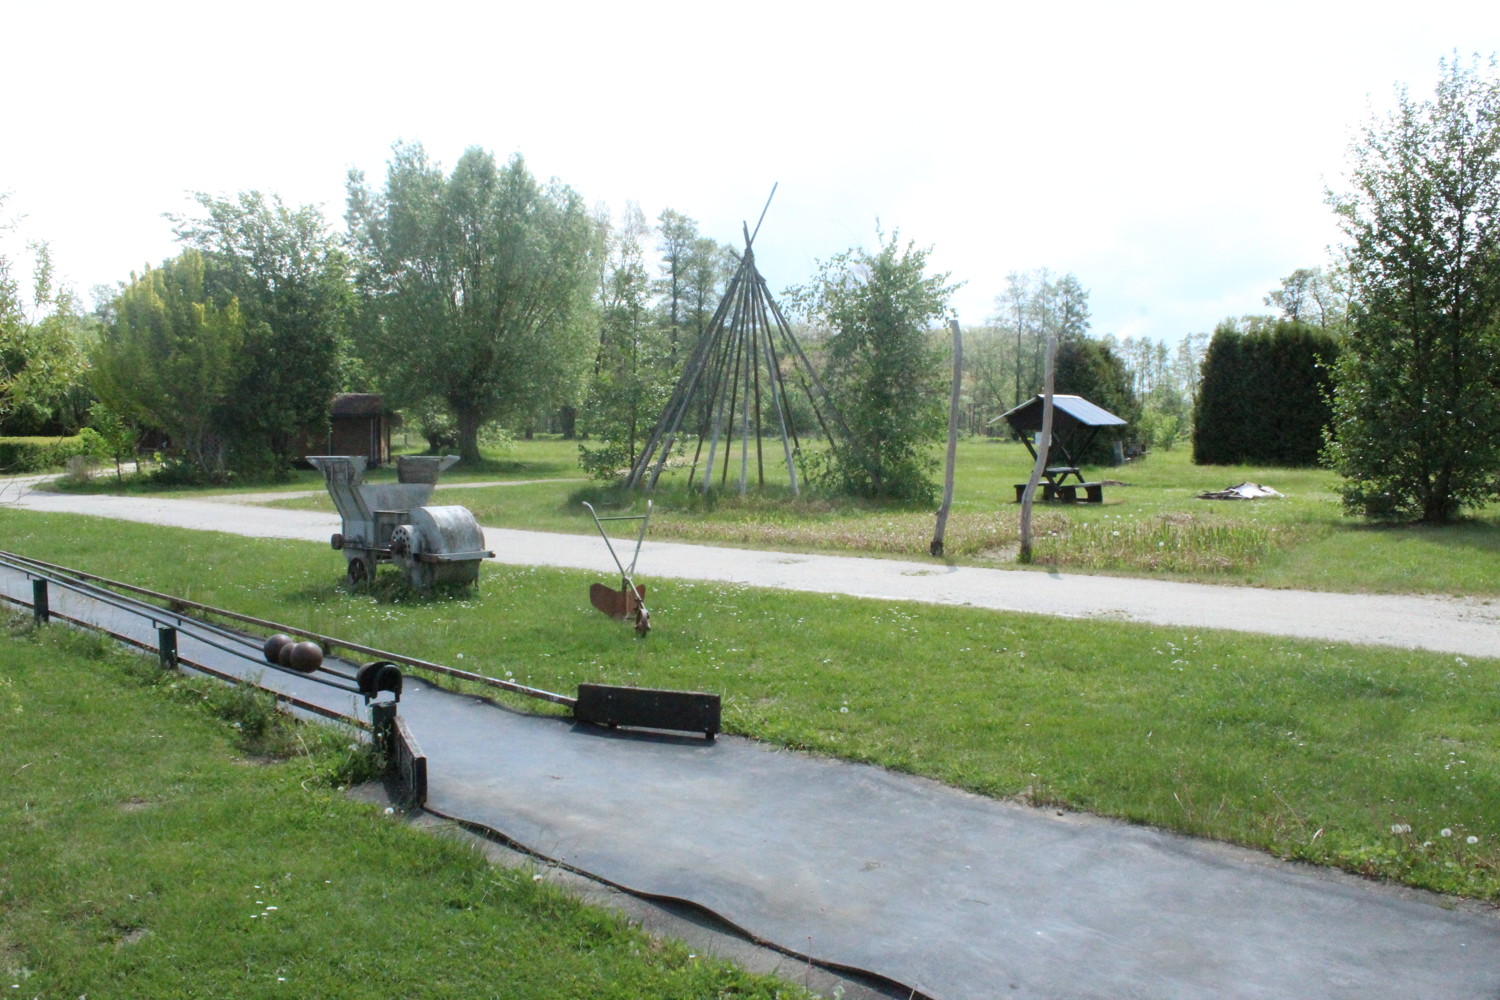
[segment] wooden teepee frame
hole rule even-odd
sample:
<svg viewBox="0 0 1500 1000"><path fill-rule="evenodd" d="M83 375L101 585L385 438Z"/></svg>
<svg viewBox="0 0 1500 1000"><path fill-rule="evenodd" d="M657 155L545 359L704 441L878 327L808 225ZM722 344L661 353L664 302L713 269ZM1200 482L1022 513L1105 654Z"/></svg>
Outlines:
<svg viewBox="0 0 1500 1000"><path fill-rule="evenodd" d="M687 360L684 371L625 482L628 487L652 490L671 454L684 423L697 416L696 442L688 484L706 494L711 488L717 461L721 488L727 486L736 437L740 445L736 491L743 496L750 480L750 455L753 440L757 484L765 486L764 431L768 423L779 440L793 495L799 491L795 461L800 445L788 403L789 386L783 372L784 363L793 373L831 447L847 444L852 439L755 264L752 246L755 234L745 228L745 251L713 318ZM705 442L708 454L699 477Z"/></svg>

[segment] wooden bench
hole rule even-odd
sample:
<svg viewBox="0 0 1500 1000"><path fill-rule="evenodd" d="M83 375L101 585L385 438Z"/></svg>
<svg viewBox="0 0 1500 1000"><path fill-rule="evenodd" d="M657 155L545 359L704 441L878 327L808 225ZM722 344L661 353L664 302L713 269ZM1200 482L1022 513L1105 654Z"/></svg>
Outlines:
<svg viewBox="0 0 1500 1000"><path fill-rule="evenodd" d="M1082 490L1084 494L1084 503L1102 503L1104 483L1100 482L1083 482L1062 484L1042 479L1038 484L1041 500L1046 501L1079 502L1078 490ZM1022 502L1027 483L1015 484L1016 503Z"/></svg>
<svg viewBox="0 0 1500 1000"><path fill-rule="evenodd" d="M1090 503L1102 503L1103 497L1103 482L1082 482L1060 487L1059 492L1061 499L1066 502L1078 502L1077 490L1083 489L1085 496L1083 502Z"/></svg>
<svg viewBox="0 0 1500 1000"><path fill-rule="evenodd" d="M1060 487L1050 482L1043 480L1038 483L1038 490L1043 501L1054 501L1060 499L1061 491L1071 489L1067 487ZM1022 502L1027 483L1015 484L1016 503Z"/></svg>

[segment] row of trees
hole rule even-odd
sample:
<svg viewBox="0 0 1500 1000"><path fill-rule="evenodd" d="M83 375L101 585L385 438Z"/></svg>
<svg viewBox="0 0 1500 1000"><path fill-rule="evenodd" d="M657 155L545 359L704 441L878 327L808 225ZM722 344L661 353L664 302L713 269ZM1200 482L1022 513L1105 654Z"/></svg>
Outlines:
<svg viewBox="0 0 1500 1000"><path fill-rule="evenodd" d="M561 183L539 184L518 156L502 166L484 151L469 150L447 175L416 144L397 145L381 189L372 189L357 172L349 177L348 236L332 232L314 207L294 209L254 191L229 200L198 194L198 214L172 218L183 252L99 295L94 315L81 314L70 296L53 290L46 246L32 248L38 287L32 303L24 301L12 273L12 255L0 256L0 427L65 432L82 424L89 400L98 399L95 421L124 421L170 444L173 473L206 480L286 469L326 432L329 401L337 391L379 391L438 439L450 435L465 458L478 459L480 430L487 426L527 427L555 417L570 433L586 400L584 421L608 433L619 407L622 359L629 358L648 390L635 409L649 408L653 389L711 316L725 272L726 252L677 212L662 213L662 277L650 280L638 243L647 227L617 235L603 210L587 211L576 193Z"/></svg>

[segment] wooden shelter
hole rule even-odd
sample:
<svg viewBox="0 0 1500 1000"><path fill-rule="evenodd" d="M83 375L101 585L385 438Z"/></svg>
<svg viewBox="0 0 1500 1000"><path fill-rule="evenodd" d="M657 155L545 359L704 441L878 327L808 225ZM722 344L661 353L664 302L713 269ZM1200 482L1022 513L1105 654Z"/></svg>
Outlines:
<svg viewBox="0 0 1500 1000"><path fill-rule="evenodd" d="M1088 502L1102 501L1102 483L1085 483L1074 455L1083 455L1102 428L1127 425L1126 421L1078 395L1053 394L1052 444L1049 458L1060 454L1064 463L1049 466L1043 473L1043 499L1075 500L1078 488L1083 488ZM1003 419L1036 460L1037 454L1032 437L1042 429L1044 397L1039 394L991 421L995 423ZM1026 484L1018 484L1016 488L1019 503ZM1068 483L1070 476L1078 482Z"/></svg>
<svg viewBox="0 0 1500 1000"><path fill-rule="evenodd" d="M391 455L391 429L400 423L399 417L385 409L382 395L370 393L346 393L334 397L330 413L330 428L325 447L323 441L309 451L332 455L364 456L370 469L390 462Z"/></svg>
<svg viewBox="0 0 1500 1000"><path fill-rule="evenodd" d="M720 488L727 486L732 465L736 466L735 487L743 496L750 481L753 450L756 483L765 486L764 443L777 441L793 495L799 490L794 458L801 447L787 393L802 392L831 447L852 446L852 439L756 266L752 247L754 236L745 226L745 251L712 320L687 360L681 376L626 480L627 487L652 490L680 437L696 436L688 484L707 494L717 468Z"/></svg>

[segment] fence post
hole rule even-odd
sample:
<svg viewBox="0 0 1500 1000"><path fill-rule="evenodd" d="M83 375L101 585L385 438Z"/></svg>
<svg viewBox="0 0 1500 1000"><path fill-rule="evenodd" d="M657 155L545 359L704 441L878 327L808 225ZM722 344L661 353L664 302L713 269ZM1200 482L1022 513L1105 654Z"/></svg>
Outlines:
<svg viewBox="0 0 1500 1000"><path fill-rule="evenodd" d="M48 587L48 581L44 579L34 579L32 583L33 595L33 609L34 619L37 624L47 624L50 618L50 613Z"/></svg>
<svg viewBox="0 0 1500 1000"><path fill-rule="evenodd" d="M171 626L158 625L158 648L160 664L163 669L172 670L178 668L177 629Z"/></svg>

